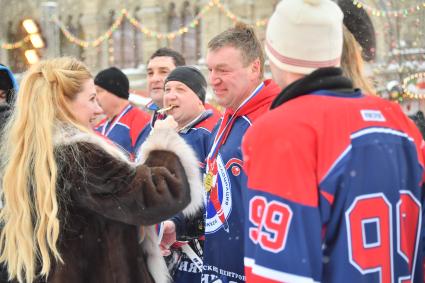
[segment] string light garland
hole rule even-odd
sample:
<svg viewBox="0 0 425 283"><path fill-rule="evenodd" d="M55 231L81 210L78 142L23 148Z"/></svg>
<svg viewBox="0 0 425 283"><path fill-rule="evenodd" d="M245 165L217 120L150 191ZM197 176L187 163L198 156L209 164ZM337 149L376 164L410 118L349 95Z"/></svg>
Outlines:
<svg viewBox="0 0 425 283"><path fill-rule="evenodd" d="M124 8L120 13L117 18L108 30L100 36L92 40L87 40L81 39L73 35L65 26L65 25L56 18L53 18L53 22L58 26L65 36L70 42L78 45L84 48L92 47L96 47L100 45L103 41L108 40L121 24L122 24L126 10Z"/></svg>
<svg viewBox="0 0 425 283"><path fill-rule="evenodd" d="M396 10L389 10L391 11L385 10L377 9L359 0L353 0L352 2L354 6L355 6L360 9L363 9L371 15L379 17L381 16L384 17L390 16L395 17L399 17L403 16L405 17L409 15L417 12L421 10L421 9L425 9L425 2L420 3L415 5L408 8Z"/></svg>
<svg viewBox="0 0 425 283"><path fill-rule="evenodd" d="M85 40L75 36L66 28L64 24L57 19L53 19L55 24L57 24L65 36L70 42L78 45L84 48L95 47L99 45L104 41L109 39L112 35L122 23L125 18L135 27L145 35L149 37L153 37L159 39L167 39L172 40L179 36L180 36L199 25L200 21L211 8L216 7L235 23L239 22L247 24L251 24L246 20L237 16L233 13L220 2L220 0L212 0L204 6L191 22L175 31L166 33L158 32L150 29L146 27L130 14L127 9L122 9L118 17L110 28L103 34L97 38L92 40ZM255 21L255 26L262 27L266 25L268 21L268 18Z"/></svg>
<svg viewBox="0 0 425 283"><path fill-rule="evenodd" d="M20 48L26 43L29 42L30 38L29 34L28 36L27 36L21 40L14 43L2 43L1 46L2 49L11 50L15 49Z"/></svg>
<svg viewBox="0 0 425 283"><path fill-rule="evenodd" d="M204 6L198 14L194 18L190 23L176 31L171 32L167 33L162 33L150 30L144 26L136 19L129 14L127 10L124 9L123 12L125 16L133 26L135 26L139 30L146 35L150 37L156 37L157 39L161 39L166 38L171 40L178 36L188 32L190 28L194 28L199 25L201 19L204 15L206 13L214 6L214 2L212 0L208 5Z"/></svg>
<svg viewBox="0 0 425 283"><path fill-rule="evenodd" d="M413 93L412 92L408 90L408 86L413 82L417 82L419 80L425 80L425 72L420 72L411 75L407 77L403 80L403 88L404 92L403 96L406 97L413 99L425 99L425 94Z"/></svg>

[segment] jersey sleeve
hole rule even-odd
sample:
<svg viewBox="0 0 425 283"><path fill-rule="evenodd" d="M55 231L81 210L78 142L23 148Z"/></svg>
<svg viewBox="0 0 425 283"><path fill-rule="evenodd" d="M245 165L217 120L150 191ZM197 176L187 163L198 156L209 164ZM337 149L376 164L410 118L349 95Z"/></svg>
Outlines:
<svg viewBox="0 0 425 283"><path fill-rule="evenodd" d="M322 227L320 215L316 170L316 146L314 130L306 124L288 123L275 123L262 117L246 134L243 144L244 162L244 169L248 176L248 187L246 194L244 206L245 212L245 256L244 261L247 282L312 282L319 281L322 263L322 246L321 239Z"/></svg>

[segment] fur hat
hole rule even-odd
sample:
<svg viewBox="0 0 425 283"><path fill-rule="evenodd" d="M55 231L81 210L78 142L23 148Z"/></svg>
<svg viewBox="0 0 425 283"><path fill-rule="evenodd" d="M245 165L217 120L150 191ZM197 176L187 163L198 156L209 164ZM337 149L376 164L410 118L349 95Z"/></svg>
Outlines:
<svg viewBox="0 0 425 283"><path fill-rule="evenodd" d="M343 13L336 3L330 0L282 0L277 6L269 21L266 34L266 39L265 50L268 57L278 68L295 73L304 74L308 74L318 68L325 67L339 66L343 43Z"/></svg>
<svg viewBox="0 0 425 283"><path fill-rule="evenodd" d="M96 85L123 99L128 99L129 95L129 81L126 75L119 69L115 67L111 67L102 71L97 74L94 80L95 85Z"/></svg>

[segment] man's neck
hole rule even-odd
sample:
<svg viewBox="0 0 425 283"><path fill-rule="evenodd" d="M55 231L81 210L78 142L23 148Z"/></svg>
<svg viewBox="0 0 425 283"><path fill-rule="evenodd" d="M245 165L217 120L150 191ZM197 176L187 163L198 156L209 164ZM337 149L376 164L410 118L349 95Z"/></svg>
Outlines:
<svg viewBox="0 0 425 283"><path fill-rule="evenodd" d="M239 102L238 100L238 104L231 107L230 106L230 110L235 111L239 108L246 99L251 96L254 92L263 82L264 81L260 80L252 84L248 91L247 91L243 97L242 96Z"/></svg>
<svg viewBox="0 0 425 283"><path fill-rule="evenodd" d="M109 119L112 119L121 113L129 104L130 103L126 100L123 100L115 107L113 112L109 115L108 116Z"/></svg>
<svg viewBox="0 0 425 283"><path fill-rule="evenodd" d="M198 111L193 112L193 116L192 114L188 119L186 119L183 121L178 121L178 126L180 129L184 128L188 125L190 124L202 114L205 110L205 108L203 107L201 108L199 108Z"/></svg>

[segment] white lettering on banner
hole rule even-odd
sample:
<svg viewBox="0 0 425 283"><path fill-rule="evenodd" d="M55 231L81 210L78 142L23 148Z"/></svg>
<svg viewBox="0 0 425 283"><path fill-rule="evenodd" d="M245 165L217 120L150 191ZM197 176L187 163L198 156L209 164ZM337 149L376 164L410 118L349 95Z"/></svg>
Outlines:
<svg viewBox="0 0 425 283"><path fill-rule="evenodd" d="M178 269L182 271L187 271L188 261L184 261L180 262Z"/></svg>
<svg viewBox="0 0 425 283"><path fill-rule="evenodd" d="M218 276L211 274L206 274L206 272L211 271L221 275L222 278L224 276L228 278L228 279L233 278L239 281L227 281L225 282L231 283L235 283L244 282L245 280L245 276L243 275L237 274L237 273L221 269L215 266L205 265L203 267L204 272L202 276L202 282L209 283L215 283L220 281L213 281L219 278L218 277Z"/></svg>
<svg viewBox="0 0 425 283"><path fill-rule="evenodd" d="M190 267L188 271L186 272L194 273L199 273L197 272L198 270L197 266L193 263L190 263Z"/></svg>
<svg viewBox="0 0 425 283"><path fill-rule="evenodd" d="M212 280L215 280L219 277L215 275L203 274L201 278L201 283L209 283L214 281Z"/></svg>

